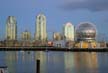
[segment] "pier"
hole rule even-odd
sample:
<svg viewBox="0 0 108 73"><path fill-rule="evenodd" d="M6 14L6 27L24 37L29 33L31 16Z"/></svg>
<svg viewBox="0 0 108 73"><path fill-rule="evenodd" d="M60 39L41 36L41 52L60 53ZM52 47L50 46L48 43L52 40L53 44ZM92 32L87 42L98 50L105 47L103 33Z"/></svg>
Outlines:
<svg viewBox="0 0 108 73"><path fill-rule="evenodd" d="M65 48L59 47L0 47L0 51L57 51L61 52L59 51L64 52L108 52L108 48L71 48L63 47Z"/></svg>

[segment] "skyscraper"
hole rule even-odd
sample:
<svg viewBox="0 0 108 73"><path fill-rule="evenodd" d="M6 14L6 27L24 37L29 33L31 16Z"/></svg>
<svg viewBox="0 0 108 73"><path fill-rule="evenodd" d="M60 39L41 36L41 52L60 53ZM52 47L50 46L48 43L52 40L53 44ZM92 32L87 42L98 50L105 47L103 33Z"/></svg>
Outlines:
<svg viewBox="0 0 108 73"><path fill-rule="evenodd" d="M75 30L74 32L74 26L69 22L65 24L64 27L64 31L63 29L64 35L65 40L66 38L66 41L74 41L74 34Z"/></svg>
<svg viewBox="0 0 108 73"><path fill-rule="evenodd" d="M10 16L7 18L6 27L6 40L16 40L17 38L17 25L16 18L14 16Z"/></svg>
<svg viewBox="0 0 108 73"><path fill-rule="evenodd" d="M46 18L44 14L39 14L36 18L36 28L35 39L38 40L42 41L46 41L47 37L46 26Z"/></svg>

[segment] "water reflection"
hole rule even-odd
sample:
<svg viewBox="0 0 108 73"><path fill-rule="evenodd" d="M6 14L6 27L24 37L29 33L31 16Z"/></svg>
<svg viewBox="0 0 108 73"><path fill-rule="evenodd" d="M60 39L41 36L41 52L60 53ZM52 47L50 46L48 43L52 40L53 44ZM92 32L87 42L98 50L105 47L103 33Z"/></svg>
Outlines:
<svg viewBox="0 0 108 73"><path fill-rule="evenodd" d="M35 73L35 66L33 61L34 61L32 57L33 57L33 54L29 54L26 52L6 52L5 55L5 60L6 64L8 67L9 73ZM32 66L32 67L31 68L31 66Z"/></svg>
<svg viewBox="0 0 108 73"><path fill-rule="evenodd" d="M9 73L16 73L16 60L17 62L16 56L16 52L5 52L5 62L8 68Z"/></svg>
<svg viewBox="0 0 108 73"><path fill-rule="evenodd" d="M103 53L87 52L59 52L43 51L35 51L37 52L29 51L15 51L17 52L13 51L9 51L7 52L0 52L0 65L3 65L1 64L8 66L9 73L36 73L36 60L39 59L40 61L40 72L43 73L108 73L107 69L108 67L108 53Z"/></svg>
<svg viewBox="0 0 108 73"><path fill-rule="evenodd" d="M77 68L76 73L98 73L97 72L98 67L97 54L93 52L92 53L82 52L80 53L75 53L75 65L76 69L75 67L76 70ZM91 71L92 71L93 72L91 72Z"/></svg>
<svg viewBox="0 0 108 73"><path fill-rule="evenodd" d="M98 61L99 69L100 73L108 73L108 53L107 52L105 53L98 53Z"/></svg>
<svg viewBox="0 0 108 73"><path fill-rule="evenodd" d="M65 73L71 73L71 72L75 73L75 59L74 58L75 54L70 52L65 52L64 55L64 59L65 63L64 61L65 67Z"/></svg>
<svg viewBox="0 0 108 73"><path fill-rule="evenodd" d="M46 53L42 51L38 51L36 52L35 53L35 62L38 58L40 61L40 73L47 73L46 64L46 59L47 61L46 57Z"/></svg>
<svg viewBox="0 0 108 73"><path fill-rule="evenodd" d="M97 61L98 57L97 59L97 54L93 52L92 53L84 52L76 53L78 52L73 53L69 52L67 52L64 54L65 60L64 58L65 62L65 72L68 73L73 73L71 72L76 73L98 73L97 70L98 72L97 68L98 70L98 59Z"/></svg>
<svg viewBox="0 0 108 73"><path fill-rule="evenodd" d="M47 65L48 71L47 69L48 72L46 73L65 73L64 68L64 53L62 52L48 52L47 54L48 58L47 61Z"/></svg>

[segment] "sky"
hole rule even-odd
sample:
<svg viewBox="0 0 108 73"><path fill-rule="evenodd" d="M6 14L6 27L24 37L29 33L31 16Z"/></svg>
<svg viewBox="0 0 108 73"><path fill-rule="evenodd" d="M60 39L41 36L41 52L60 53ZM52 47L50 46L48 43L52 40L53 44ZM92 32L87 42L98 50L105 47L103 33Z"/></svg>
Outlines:
<svg viewBox="0 0 108 73"><path fill-rule="evenodd" d="M54 32L63 32L63 25L67 23L67 22L71 22L74 26L76 26L82 22L90 22L96 25L98 32L99 35L100 33L103 37L107 38L108 36L108 0L0 0L0 39L4 39L5 37L5 33L6 21L8 16L15 16L17 21L18 37L20 38L21 35L20 34L27 29L27 30L31 32L32 36L33 37L34 37L35 29L35 25L36 17L39 13L43 13L46 16L47 20L47 27L48 37L51 38L51 34Z"/></svg>

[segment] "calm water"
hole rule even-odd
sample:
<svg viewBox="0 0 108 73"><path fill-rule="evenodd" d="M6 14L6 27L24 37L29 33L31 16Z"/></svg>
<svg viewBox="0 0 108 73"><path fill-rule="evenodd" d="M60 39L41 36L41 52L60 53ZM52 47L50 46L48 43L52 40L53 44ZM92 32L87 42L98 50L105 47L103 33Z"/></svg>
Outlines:
<svg viewBox="0 0 108 73"><path fill-rule="evenodd" d="M85 52L79 52L81 53L75 52L53 52L49 51L45 52L46 51L42 52L43 51L39 52L27 51L26 52L18 51L14 52L16 51L1 51L0 54L0 66L8 66L8 69L9 73L36 73L36 60L39 59L40 59L41 65L40 63L41 73L108 73L108 53L99 53L91 52L93 53Z"/></svg>

